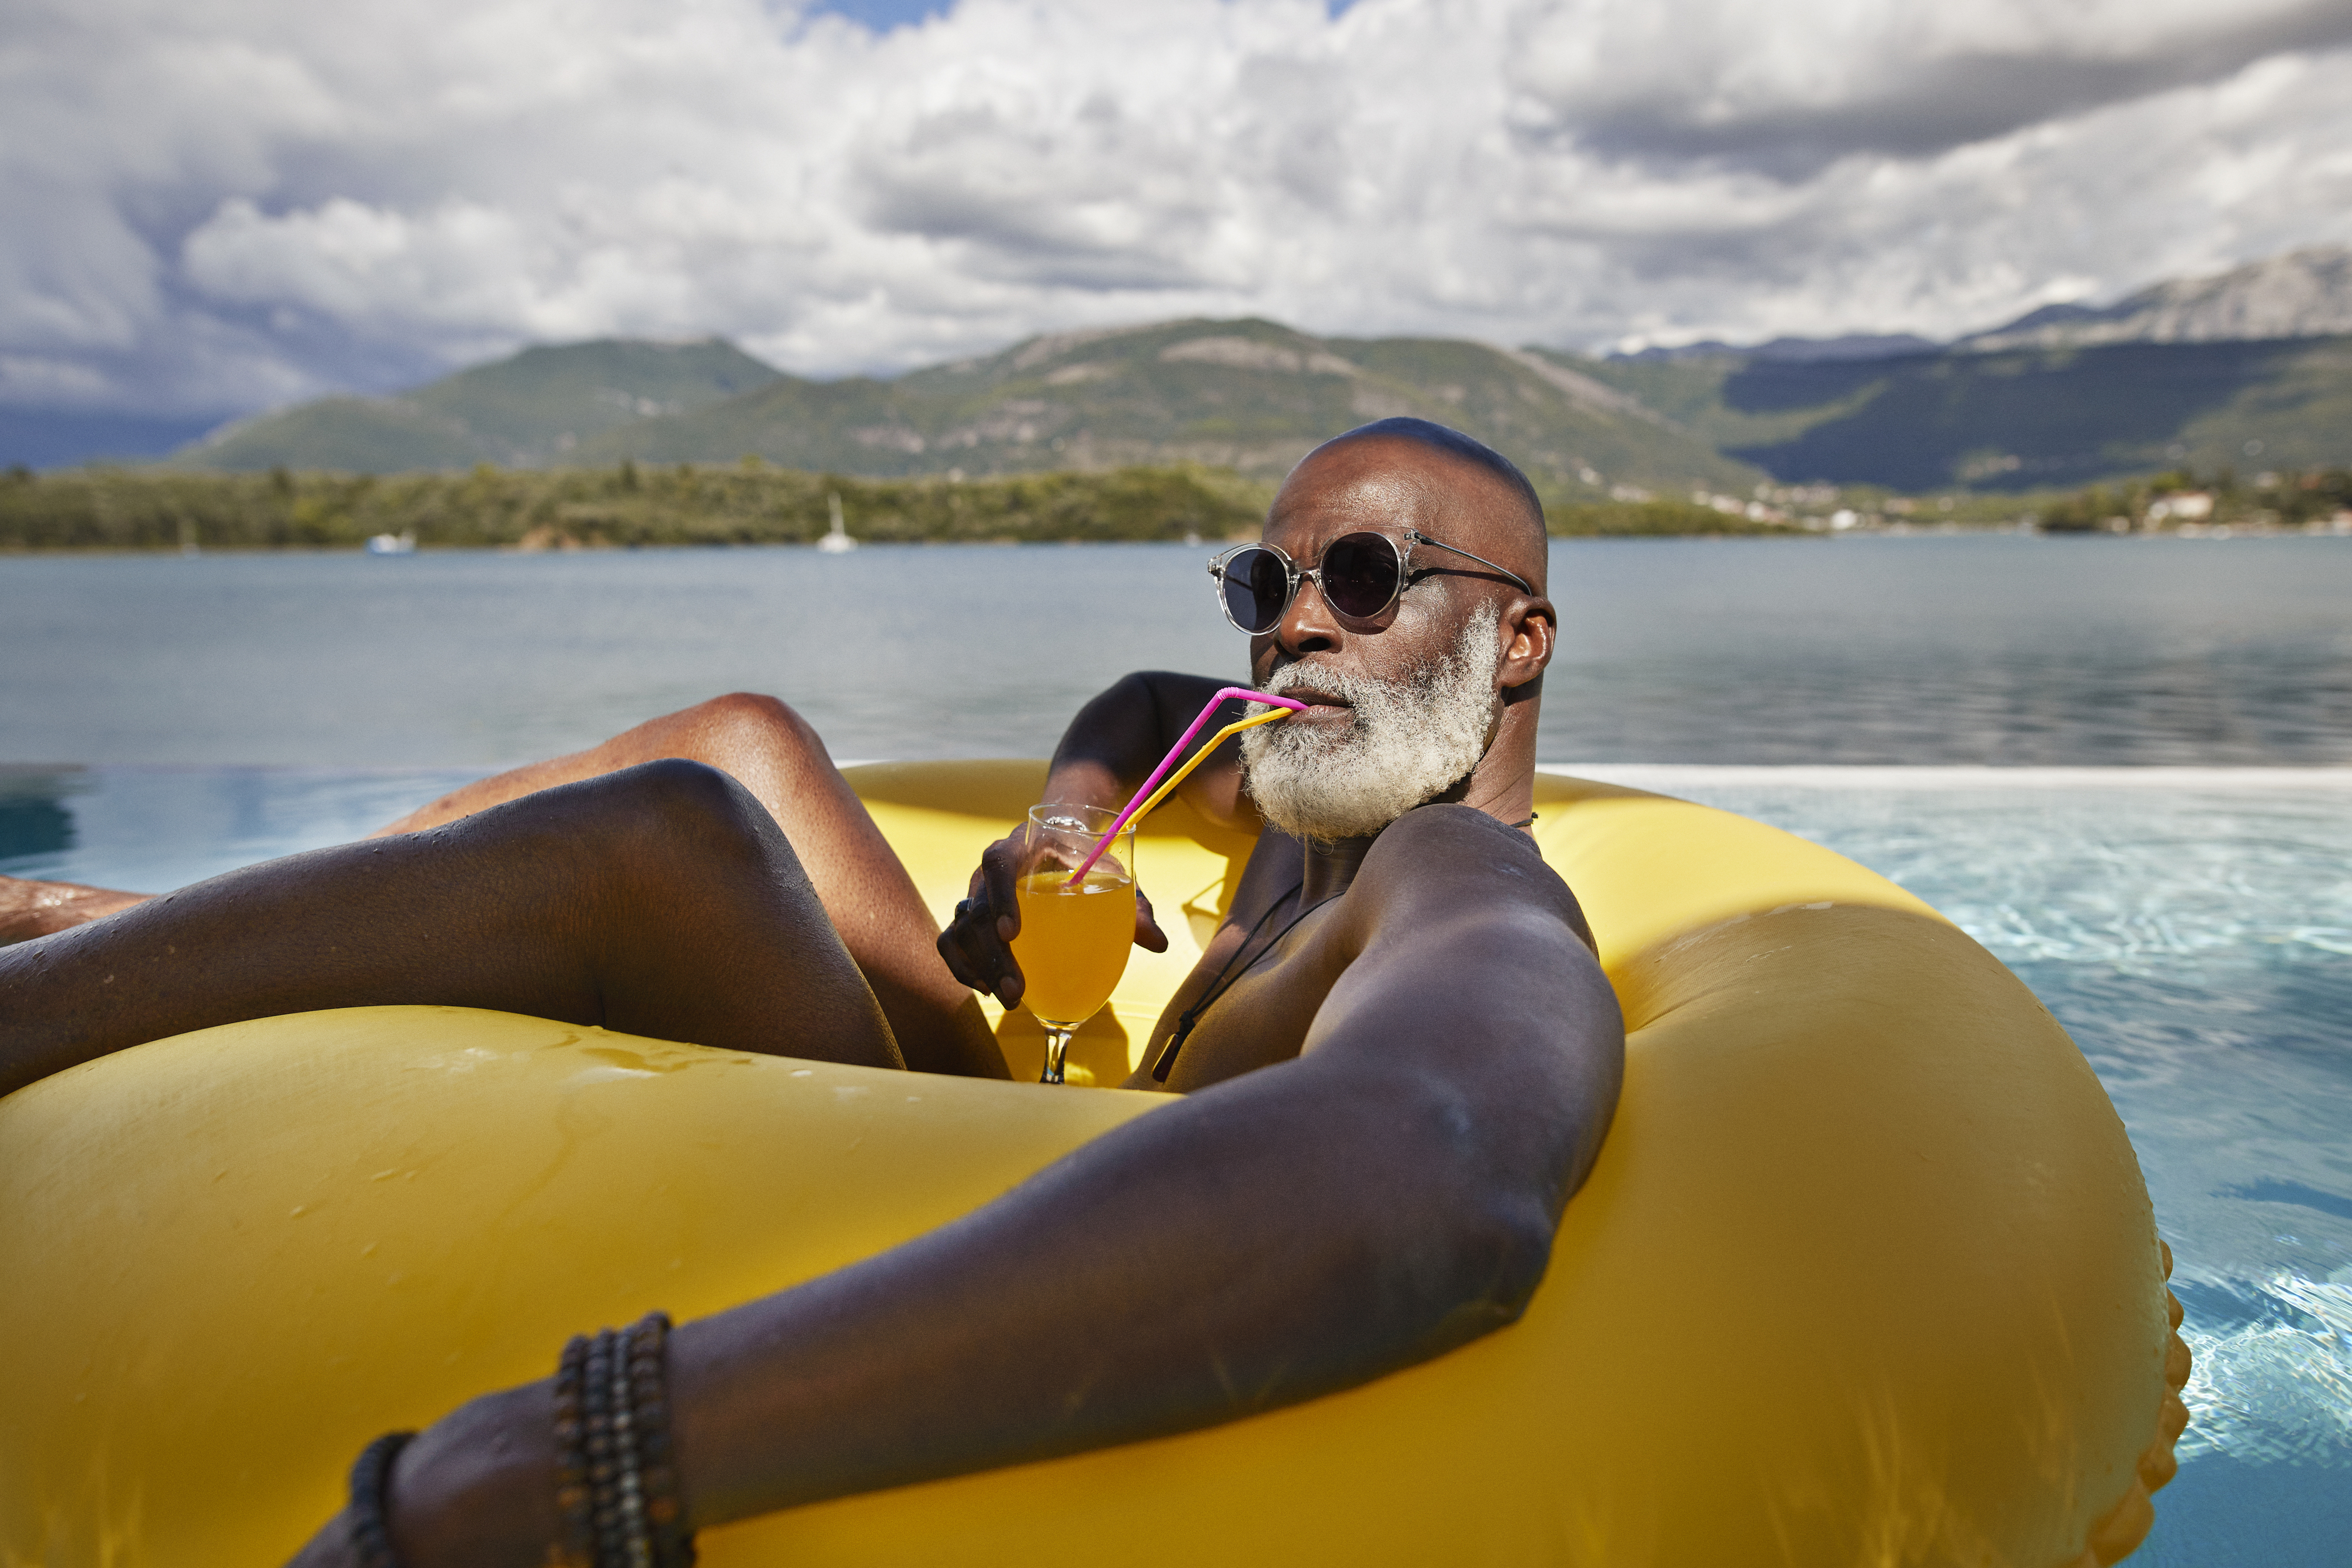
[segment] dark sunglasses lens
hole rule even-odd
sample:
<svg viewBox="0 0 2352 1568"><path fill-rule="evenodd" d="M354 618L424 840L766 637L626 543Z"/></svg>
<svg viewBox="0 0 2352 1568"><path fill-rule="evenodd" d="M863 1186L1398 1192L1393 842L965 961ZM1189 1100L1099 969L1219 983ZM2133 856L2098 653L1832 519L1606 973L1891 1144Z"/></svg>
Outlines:
<svg viewBox="0 0 2352 1568"><path fill-rule="evenodd" d="M1253 547L1238 553L1226 563L1222 586L1227 606L1235 623L1253 634L1268 631L1278 622L1287 601L1288 577L1283 559L1269 549Z"/></svg>
<svg viewBox="0 0 2352 1568"><path fill-rule="evenodd" d="M1395 597L1399 584L1400 558L1391 540L1381 534L1369 533L1350 534L1330 543L1322 556L1320 581L1327 600L1339 613L1360 619L1379 615Z"/></svg>

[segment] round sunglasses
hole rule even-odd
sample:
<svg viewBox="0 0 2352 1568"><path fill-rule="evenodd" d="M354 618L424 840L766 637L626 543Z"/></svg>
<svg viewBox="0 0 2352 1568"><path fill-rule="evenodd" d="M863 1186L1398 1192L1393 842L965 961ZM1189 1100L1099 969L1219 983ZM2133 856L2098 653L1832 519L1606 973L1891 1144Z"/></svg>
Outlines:
<svg viewBox="0 0 2352 1568"><path fill-rule="evenodd" d="M1207 566L1228 621L1251 636L1269 632L1278 624L1306 579L1315 580L1333 612L1350 620L1369 620L1379 616L1398 600L1413 577L1410 562L1414 547L1424 545L1465 557L1490 569L1530 594L1536 591L1523 578L1484 558L1406 528L1402 547L1385 534L1367 531L1348 534L1327 543L1315 568L1303 569L1279 547L1260 543L1240 545L1215 557Z"/></svg>

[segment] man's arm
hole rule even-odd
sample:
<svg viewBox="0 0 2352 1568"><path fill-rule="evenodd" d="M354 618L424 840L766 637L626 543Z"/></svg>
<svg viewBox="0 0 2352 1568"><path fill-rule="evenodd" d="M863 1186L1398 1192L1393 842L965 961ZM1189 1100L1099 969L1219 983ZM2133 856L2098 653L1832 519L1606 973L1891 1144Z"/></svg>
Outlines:
<svg viewBox="0 0 2352 1568"><path fill-rule="evenodd" d="M1542 1277L1560 1210L1591 1166L1613 1110L1622 1069L1622 1025L1608 984L1572 927L1573 898L1525 841L1467 810L1415 811L1373 848L1338 937L1356 948L1298 1059L1192 1094L1102 1136L969 1217L865 1262L680 1329L672 1340L673 1427L688 1515L698 1527L830 1498L1186 1430L1314 1397L1431 1356L1515 1320ZM403 1456L393 1488L395 1542L408 1563L538 1563L556 1527L547 1385L479 1399L432 1429Z"/></svg>
<svg viewBox="0 0 2352 1568"><path fill-rule="evenodd" d="M1052 803L1096 806L1116 810L1127 803L1218 690L1230 682L1169 672L1136 672L1126 676L1080 708L1056 747L1042 799ZM969 897L939 939L939 949L957 980L973 989L992 993L1009 1009L1019 1004L1024 979L1009 948L1021 925L1014 883L1023 830L1014 832L987 848L971 880ZM1242 787L1237 739L1225 742L1181 785L1176 794L1214 823L1255 834L1263 825ZM1169 944L1139 887L1135 942L1152 952L1164 951ZM1234 699L1228 718L1240 716L1244 704ZM1206 727L1195 750L1215 728Z"/></svg>
<svg viewBox="0 0 2352 1568"><path fill-rule="evenodd" d="M1084 706L1073 718L1056 749L1049 773L1046 800L1058 802L1121 807L1220 688L1231 683L1211 677L1157 671L1131 673ZM1261 823L1242 789L1236 742L1227 742L1179 788L1179 795L1213 822L1253 833ZM1227 720L1239 716L1244 705L1234 698Z"/></svg>

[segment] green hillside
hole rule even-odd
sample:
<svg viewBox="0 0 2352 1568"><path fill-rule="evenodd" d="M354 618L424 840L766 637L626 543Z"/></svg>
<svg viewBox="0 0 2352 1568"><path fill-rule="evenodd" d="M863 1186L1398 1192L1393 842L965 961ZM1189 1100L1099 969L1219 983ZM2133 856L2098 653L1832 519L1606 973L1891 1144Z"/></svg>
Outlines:
<svg viewBox="0 0 2352 1568"><path fill-rule="evenodd" d="M1759 480L2008 493L2071 488L2174 468L2315 469L2352 463L2352 337L1933 351L1875 359L1808 359L1730 351L1673 359L1605 361L1442 339L1318 339L1265 320L1195 320L1037 337L995 354L882 379L818 382L781 374L721 340L680 345L613 340L531 350L390 399L330 398L243 422L180 454L176 465L226 471L415 472L654 463L731 464L751 455L793 469L882 478L977 476L1144 465L1228 469L1252 483L1273 482L1317 442L1378 416L1415 413L1466 430L1520 462L1555 505L1594 504L1628 486L1685 500L1695 488L1745 496Z"/></svg>
<svg viewBox="0 0 2352 1568"><path fill-rule="evenodd" d="M1227 468L1252 478L1277 478L1315 444L1373 418L1413 413L1465 429L1524 464L1549 495L1589 499L1614 486L1749 487L1761 476L1611 388L1537 358L1461 340L1317 339L1271 322L1192 320L1123 330L1067 333L1034 338L995 355L915 371L898 379L812 382L788 377L723 404L615 428L580 445L572 461L726 462L751 454L783 465L874 476L977 475L1172 464Z"/></svg>
<svg viewBox="0 0 2352 1568"><path fill-rule="evenodd" d="M330 398L241 421L174 455L176 465L235 472L275 467L379 474L468 467L478 462L529 467L563 460L579 444L618 426L698 409L777 380L780 373L722 340L677 343L607 340L559 347L541 347L455 374L394 399Z"/></svg>
<svg viewBox="0 0 2352 1568"><path fill-rule="evenodd" d="M1585 361L1547 352L1546 358L1606 382L1786 483L1872 484L1913 492L1951 487L2016 491L2074 486L2172 468L2314 469L2352 463L2352 337L2231 342L2119 343L2081 348L1922 354L1874 361L1778 361L1731 355L1675 361Z"/></svg>
<svg viewBox="0 0 2352 1568"><path fill-rule="evenodd" d="M1202 541L1255 538L1275 486L1223 470L1190 467L1037 472L966 480L933 477L865 479L773 466L755 458L722 465L492 468L389 476L279 469L266 475L207 473L157 467L0 473L0 554L57 550L216 550L355 549L377 534L407 535L421 548L546 549L812 543L825 533L837 497L853 538L870 543ZM1785 530L1683 500L1555 506L1547 519L1556 535L1784 534Z"/></svg>
<svg viewBox="0 0 2352 1568"><path fill-rule="evenodd" d="M358 473L382 473L459 469L487 460L484 447L461 423L409 399L330 397L237 422L173 455L173 466L226 472L258 472L275 467Z"/></svg>
<svg viewBox="0 0 2352 1568"><path fill-rule="evenodd" d="M1183 541L1255 535L1265 497L1226 475L1171 469L1027 475L983 481L850 479L751 463L716 467L492 469L383 476L331 473L213 474L148 468L0 476L0 556L21 551L355 549L375 534L406 534L422 549L508 548L527 550L629 547L808 543L824 535L837 497L854 537L867 542Z"/></svg>

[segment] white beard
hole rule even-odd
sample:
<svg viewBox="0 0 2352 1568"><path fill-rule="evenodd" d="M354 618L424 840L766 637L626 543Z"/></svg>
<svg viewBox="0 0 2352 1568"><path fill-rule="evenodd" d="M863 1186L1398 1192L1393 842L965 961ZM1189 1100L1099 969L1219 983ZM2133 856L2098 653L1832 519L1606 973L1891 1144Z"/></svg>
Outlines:
<svg viewBox="0 0 2352 1568"><path fill-rule="evenodd" d="M1499 695L1496 688L1497 609L1488 604L1472 612L1450 653L1391 683L1372 681L1320 665L1293 664L1276 673L1262 689L1277 695L1303 685L1352 704L1352 722L1335 737L1286 720L1253 728L1241 738L1246 789L1265 820L1291 835L1325 841L1370 835L1467 776L1484 754Z"/></svg>

